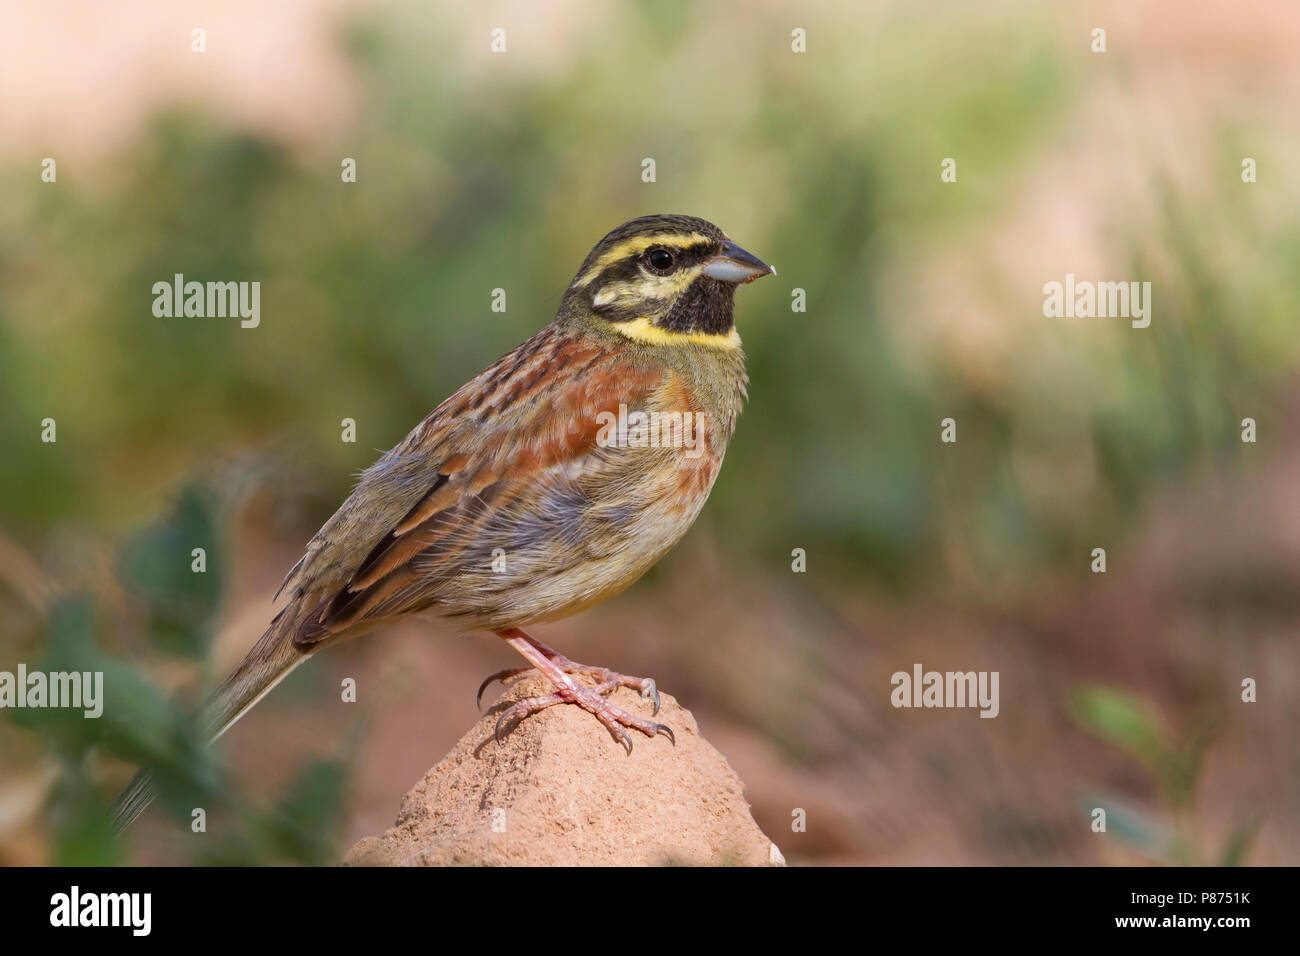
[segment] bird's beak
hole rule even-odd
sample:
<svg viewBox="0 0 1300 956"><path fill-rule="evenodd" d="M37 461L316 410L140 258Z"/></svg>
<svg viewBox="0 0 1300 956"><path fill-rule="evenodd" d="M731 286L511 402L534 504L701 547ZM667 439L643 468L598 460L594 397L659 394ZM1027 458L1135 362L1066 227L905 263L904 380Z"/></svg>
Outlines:
<svg viewBox="0 0 1300 956"><path fill-rule="evenodd" d="M776 270L753 255L729 240L723 243L721 251L705 263L702 274L718 280L740 284L747 283L768 274L776 274Z"/></svg>

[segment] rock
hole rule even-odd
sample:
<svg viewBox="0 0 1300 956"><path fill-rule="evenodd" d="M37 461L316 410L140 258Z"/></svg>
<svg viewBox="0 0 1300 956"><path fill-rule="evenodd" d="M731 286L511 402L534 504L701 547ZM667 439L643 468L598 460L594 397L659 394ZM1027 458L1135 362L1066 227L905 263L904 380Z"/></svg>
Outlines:
<svg viewBox="0 0 1300 956"><path fill-rule="evenodd" d="M405 797L393 827L380 836L361 839L344 858L347 865L784 865L782 855L751 818L741 782L722 755L701 737L694 717L664 693L659 719L676 733L676 746L662 736L650 739L634 732L634 748L630 757L591 715L574 706L554 706L519 723L497 745L492 734L499 712L518 698L548 693L552 687L541 675L527 675L518 682ZM619 689L612 701L631 713L649 716L650 705L631 690Z"/></svg>

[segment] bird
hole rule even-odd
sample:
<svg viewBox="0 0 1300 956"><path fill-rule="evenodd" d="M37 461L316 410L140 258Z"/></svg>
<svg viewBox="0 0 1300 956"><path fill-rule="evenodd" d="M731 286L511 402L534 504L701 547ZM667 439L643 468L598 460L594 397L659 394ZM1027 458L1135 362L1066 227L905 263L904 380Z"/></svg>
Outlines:
<svg viewBox="0 0 1300 956"><path fill-rule="evenodd" d="M736 288L777 270L733 242L718 226L695 216L658 214L635 218L610 231L591 249L564 293L553 321L461 387L362 474L349 497L311 539L274 598L288 597L264 633L198 712L201 730L214 742L303 661L326 648L414 614L498 635L524 658L528 666L496 672L479 685L478 700L493 682L536 669L555 690L517 701L499 715L495 734L548 707L572 704L593 715L630 754L630 731L675 742L671 728L617 707L608 699L618 687L631 688L660 711L656 681L577 663L529 635L523 628L568 617L624 591L662 558L692 526L710 494L749 391L744 355L733 317ZM114 832L124 831L157 794L152 773L143 768L113 802Z"/></svg>

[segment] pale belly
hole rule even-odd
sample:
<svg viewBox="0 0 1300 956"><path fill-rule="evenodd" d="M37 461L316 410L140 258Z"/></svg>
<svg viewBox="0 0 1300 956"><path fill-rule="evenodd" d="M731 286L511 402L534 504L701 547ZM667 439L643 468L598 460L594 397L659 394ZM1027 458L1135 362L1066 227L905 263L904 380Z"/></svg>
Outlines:
<svg viewBox="0 0 1300 956"><path fill-rule="evenodd" d="M701 512L721 465L721 459L707 457L667 470L654 482L641 489L638 502L588 502L578 517L557 516L549 533L521 537L511 546L498 546L496 570L484 574L482 560L448 583L431 611L471 629L500 630L566 618L622 592L642 576L684 536Z"/></svg>

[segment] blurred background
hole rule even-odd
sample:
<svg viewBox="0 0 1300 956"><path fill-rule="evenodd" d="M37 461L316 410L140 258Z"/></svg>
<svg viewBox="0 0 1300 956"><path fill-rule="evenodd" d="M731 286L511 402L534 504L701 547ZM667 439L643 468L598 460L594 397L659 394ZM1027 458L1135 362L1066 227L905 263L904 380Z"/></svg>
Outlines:
<svg viewBox="0 0 1300 956"><path fill-rule="evenodd" d="M1299 141L1300 8L1281 2L863 2L389 3L342 0L5 4L0 71L0 668L104 670L109 698L99 721L55 711L6 711L0 723L0 863L328 862L393 822L400 798L474 722L478 680L516 660L500 641L413 621L330 651L299 670L208 753L188 714L267 626L277 584L362 470L460 384L549 321L582 256L612 226L646 212L686 212L713 220L780 272L738 296L752 395L709 505L692 533L646 579L617 600L536 633L575 658L652 676L687 707L744 780L755 818L794 864L1300 863L1300 508ZM1000 671L1001 715L890 707L891 673L926 669ZM1065 277L1152 282L1152 322L1044 318L1042 286ZM155 318L152 287L173 277L261 282L261 321ZM165 799L119 845L108 841L103 807L141 760L161 765ZM224 817L222 841L194 841L187 810L199 801ZM342 678L359 680L359 703L339 704ZM1109 809L1108 833L1091 833L1090 808ZM1240 702L1246 677L1259 681L1258 703ZM957 420L958 442L939 442L945 417ZM207 551L207 573L191 573L192 548ZM1242 158L1257 160L1258 183L1242 182ZM1107 549L1107 573L1090 572L1095 547ZM508 311L491 311L492 289L507 289ZM43 158L57 160L57 182L41 181ZM57 443L41 442L43 419L57 421ZM957 182L940 181L944 158L956 159ZM1258 442L1240 440L1245 417L1257 422Z"/></svg>

